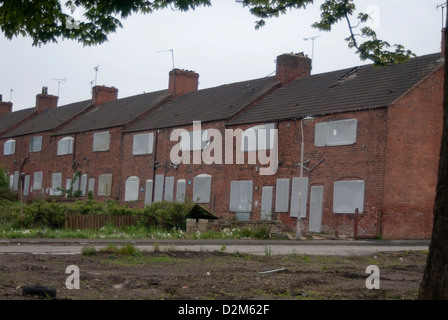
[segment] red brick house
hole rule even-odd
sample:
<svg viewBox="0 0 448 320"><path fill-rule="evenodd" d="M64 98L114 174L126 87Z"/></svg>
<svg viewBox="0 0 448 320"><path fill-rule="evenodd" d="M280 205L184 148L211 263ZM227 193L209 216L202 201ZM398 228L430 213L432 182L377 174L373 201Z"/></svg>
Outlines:
<svg viewBox="0 0 448 320"><path fill-rule="evenodd" d="M198 73L174 69L170 74L168 89L120 99L115 88L98 87L91 100L55 108L53 118L48 118L48 110L18 125L13 120L21 117L0 104L0 146L3 150L0 160L14 181L14 159L29 156L26 172L31 183L35 172L43 172L42 188L55 191L54 186L68 187L77 171L81 173L74 186L85 197L89 189L96 198L110 197L134 206L143 206L159 200L182 201L186 198L205 205L219 217L244 220L278 220L294 231L299 220L301 232L320 232L371 237L379 233L385 238L429 238L432 225L432 209L436 182L442 122L443 62L439 53L415 58L406 63L385 67L363 66L310 76L310 59L300 54L287 54L277 57L277 71L275 76L239 82L197 91ZM30 138L42 133L42 153L38 156L29 152ZM8 154L12 146L9 140L15 140L15 154ZM272 157L262 163L261 154ZM272 158L274 150L278 150L277 158ZM271 173L261 173L269 166Z"/></svg>

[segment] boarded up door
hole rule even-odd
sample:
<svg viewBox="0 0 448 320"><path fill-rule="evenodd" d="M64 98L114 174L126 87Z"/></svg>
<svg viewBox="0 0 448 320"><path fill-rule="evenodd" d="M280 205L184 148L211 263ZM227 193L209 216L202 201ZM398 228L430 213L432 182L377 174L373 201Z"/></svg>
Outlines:
<svg viewBox="0 0 448 320"><path fill-rule="evenodd" d="M322 218L323 196L323 192L324 186L311 186L310 205L310 211L309 232L321 232L322 228Z"/></svg>

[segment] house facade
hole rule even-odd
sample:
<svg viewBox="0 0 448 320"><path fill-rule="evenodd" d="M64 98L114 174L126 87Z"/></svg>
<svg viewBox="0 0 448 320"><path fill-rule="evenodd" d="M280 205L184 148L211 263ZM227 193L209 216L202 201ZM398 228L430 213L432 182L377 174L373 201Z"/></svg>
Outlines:
<svg viewBox="0 0 448 320"><path fill-rule="evenodd" d="M73 189L80 198L115 199L130 206L144 206L156 201L184 201L190 199L205 206L221 218L243 220L280 220L287 229L294 230L363 237L373 237L379 234L388 239L425 239L430 238L442 125L443 73L444 62L439 53L415 58L406 63L379 68L369 65L310 76L311 60L302 54L286 54L278 56L276 76L251 80L198 90L198 73L177 69L170 72L168 89L119 99L117 88L95 87L91 99L56 108L55 97L51 106L13 112L10 103L0 102L0 162L10 178L12 188L30 199L34 197L63 196L60 189Z"/></svg>

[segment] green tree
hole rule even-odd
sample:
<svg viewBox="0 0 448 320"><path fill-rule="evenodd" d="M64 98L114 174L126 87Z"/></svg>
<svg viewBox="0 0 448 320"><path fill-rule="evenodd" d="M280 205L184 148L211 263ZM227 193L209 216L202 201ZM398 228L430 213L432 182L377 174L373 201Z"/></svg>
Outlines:
<svg viewBox="0 0 448 320"><path fill-rule="evenodd" d="M6 175L5 171L1 168L0 169L0 187L7 187L9 186L9 182Z"/></svg>
<svg viewBox="0 0 448 320"><path fill-rule="evenodd" d="M70 15L65 13L58 0L0 0L0 27L5 36L9 39L19 35L31 37L34 45L56 42L58 38L76 40L86 45L100 44L107 40L108 34L115 32L118 27L122 27L120 20L134 13L149 13L169 7L184 11L192 10L199 6L211 6L211 0L156 0L152 1L136 0L129 1L115 0L102 1L70 0L65 2L65 7L72 10L83 8L85 21L77 22ZM434 223L428 259L418 296L422 299L448 299L448 187L446 183L448 179L448 95L448 83L445 81L443 106L444 112L442 142L439 165L438 180L434 210ZM358 25L362 25L370 17L362 12L355 18L356 24L351 21L356 9L355 0L326 0L321 6L321 19L312 25L322 31L331 31L332 26L341 21L346 21L348 28L348 47L355 49L361 60L370 60L379 65L404 62L413 56L412 52L404 49L401 45L391 45L385 41L378 39L375 31L366 26L358 29ZM256 29L265 25L267 19L280 16L290 10L306 9L307 5L313 4L314 0L235 0L259 19L255 24Z"/></svg>

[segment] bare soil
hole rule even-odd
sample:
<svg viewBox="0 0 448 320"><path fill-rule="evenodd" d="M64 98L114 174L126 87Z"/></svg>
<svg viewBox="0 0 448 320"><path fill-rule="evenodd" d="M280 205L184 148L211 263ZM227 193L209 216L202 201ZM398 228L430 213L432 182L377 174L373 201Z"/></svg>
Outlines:
<svg viewBox="0 0 448 320"><path fill-rule="evenodd" d="M0 300L27 300L44 299L37 296L25 296L22 292L22 286L39 284L55 288L57 292L56 300L156 300L160 299L175 300L231 300L268 300L291 299L331 300L340 299L357 300L416 299L426 260L427 252L396 252L384 253L368 256L354 256L350 257L294 255L280 256L257 256L234 253L177 251L167 251L142 252L132 255L124 255L107 252L97 252L91 255L47 255L25 254L0 254ZM370 276L365 272L368 265L377 265L380 272L380 289L366 289L366 279ZM69 265L76 265L80 271L80 289L66 289L66 279L71 275L65 272Z"/></svg>

